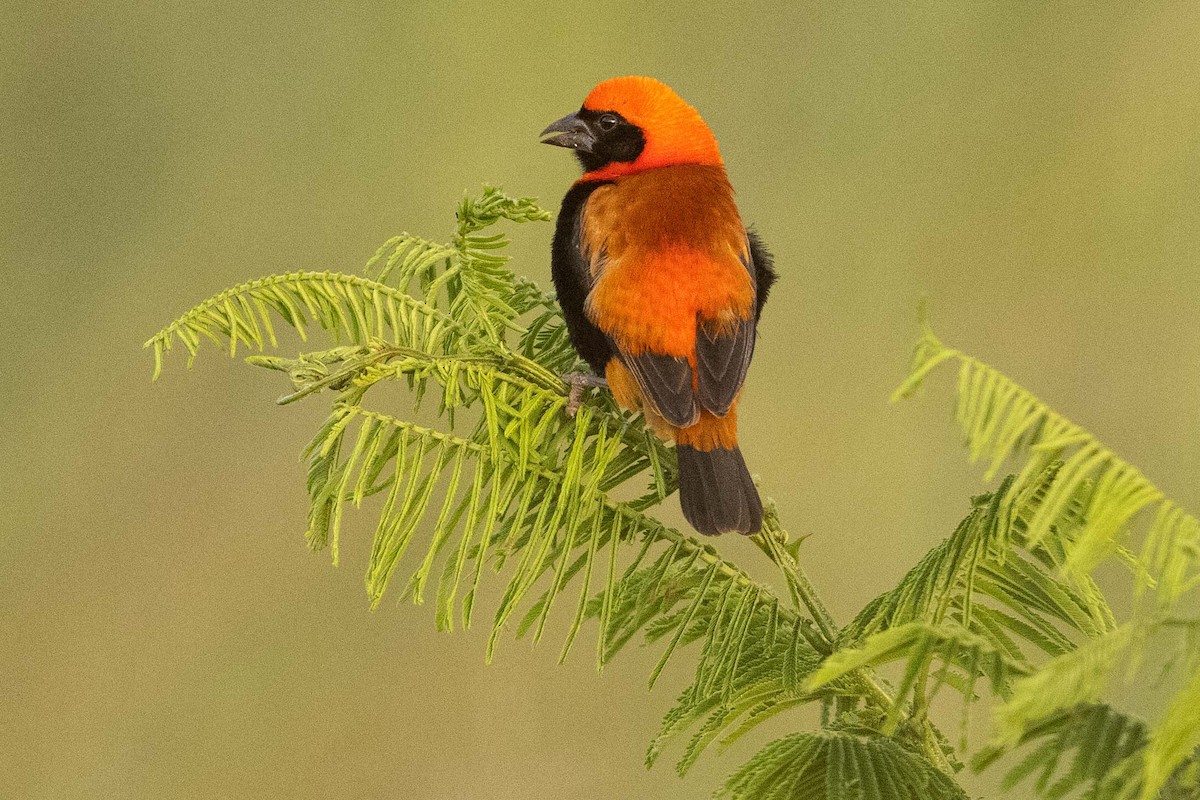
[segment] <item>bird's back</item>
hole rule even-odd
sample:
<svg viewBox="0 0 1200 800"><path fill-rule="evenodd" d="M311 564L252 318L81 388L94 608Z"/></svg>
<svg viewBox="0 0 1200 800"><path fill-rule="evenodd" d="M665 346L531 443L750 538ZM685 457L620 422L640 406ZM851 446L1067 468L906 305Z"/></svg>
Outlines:
<svg viewBox="0 0 1200 800"><path fill-rule="evenodd" d="M588 198L581 212L580 241L592 286L587 302L587 316L630 353L649 351L694 359L697 321L750 316L755 301L754 280L748 266L750 258L747 236L723 169L719 166L679 165L649 170L600 186Z"/></svg>

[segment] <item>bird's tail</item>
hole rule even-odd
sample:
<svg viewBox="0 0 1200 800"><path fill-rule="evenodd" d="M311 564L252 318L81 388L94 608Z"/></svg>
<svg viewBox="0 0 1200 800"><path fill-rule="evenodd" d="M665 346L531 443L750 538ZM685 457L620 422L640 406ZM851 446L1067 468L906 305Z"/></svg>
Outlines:
<svg viewBox="0 0 1200 800"><path fill-rule="evenodd" d="M758 532L762 527L763 510L762 503L740 451L735 445L732 449L717 447L707 450L697 449L689 445L677 444L676 448L679 470L680 501L685 518L701 534L712 535L732 531L748 534Z"/></svg>

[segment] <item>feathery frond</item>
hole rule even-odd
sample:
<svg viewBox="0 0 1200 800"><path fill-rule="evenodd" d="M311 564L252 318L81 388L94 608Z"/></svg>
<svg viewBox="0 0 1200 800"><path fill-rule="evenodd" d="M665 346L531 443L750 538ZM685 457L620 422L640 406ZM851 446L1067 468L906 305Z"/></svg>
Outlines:
<svg viewBox="0 0 1200 800"><path fill-rule="evenodd" d="M1145 749L1143 774L1144 784L1140 800L1152 800L1160 790L1174 780L1178 783L1189 782L1193 790L1200 794L1200 727L1197 721L1200 708L1200 670L1194 670L1187 684L1174 697L1163 718L1151 732L1149 746ZM1191 760L1189 775L1180 774Z"/></svg>
<svg viewBox="0 0 1200 800"><path fill-rule="evenodd" d="M669 741L695 728L675 768L683 776L707 748L724 736L726 745L776 713L810 702L825 693L801 692L801 683L820 661L820 656L798 631L810 621L786 608L757 585L732 583L703 565L686 568L685 593L643 612L635 624L646 629L648 640L671 639L649 679L652 687L672 654L679 648L701 640L698 663L692 684L685 689L665 718L647 753L647 766L654 764ZM659 570L650 567L632 581L653 592Z"/></svg>
<svg viewBox="0 0 1200 800"><path fill-rule="evenodd" d="M922 318L923 333L914 353L909 375L893 396L893 400L911 396L934 368L947 361L959 364L956 415L973 462L984 457L990 462L985 476L990 480L1008 459L1025 454L1026 461L1003 500L1006 512L1052 463L1062 462L1037 514L1028 521L1026 538L1033 547L1045 540L1075 504L1081 505L1082 526L1066 545L1065 571L1077 576L1086 575L1107 558L1125 555L1120 543L1131 538L1129 528L1136 518L1151 518L1135 564L1140 591L1152 591L1154 608L1146 613L1165 613L1184 595L1200 586L1200 521L1181 510L1137 469L1099 442L1092 434L1053 410L1031 393L991 367L955 349L945 347Z"/></svg>
<svg viewBox="0 0 1200 800"><path fill-rule="evenodd" d="M718 796L732 800L918 800L966 800L966 795L946 776L935 769L920 757L887 738L851 730L826 730L819 733L794 734L771 743L732 776Z"/></svg>
<svg viewBox="0 0 1200 800"><path fill-rule="evenodd" d="M1127 653L1135 629L1127 623L1089 642L1076 649L1052 659L1037 671L1018 682L1009 698L996 712L997 729L996 744L1015 746L1026 729L1037 722L1065 709L1084 703L1097 702L1120 662Z"/></svg>
<svg viewBox="0 0 1200 800"><path fill-rule="evenodd" d="M450 317L398 290L361 277L328 272L298 272L264 278L235 286L201 303L147 341L144 347L154 349L156 379L160 374L164 356L178 340L189 353L188 367L192 364L204 337L220 346L225 339L231 357L236 355L239 344L258 350L277 346L273 315L295 329L302 339L307 339L307 326L317 325L337 341L343 337L360 346L373 338L426 352L455 347L468 332Z"/></svg>
<svg viewBox="0 0 1200 800"><path fill-rule="evenodd" d="M1081 788L1086 788L1095 800L1131 800L1139 794L1138 771L1130 768L1137 756L1147 746L1145 723L1120 713L1105 704L1080 704L1054 713L1023 732L1017 744L1035 743L1031 751L1006 774L1002 785L1007 791L1030 777L1035 777L1034 787L1041 797L1055 800ZM1006 746L993 745L980 752L972 762L977 770L985 769L1010 749Z"/></svg>
<svg viewBox="0 0 1200 800"><path fill-rule="evenodd" d="M935 658L943 663L929 698L945 683L958 681L951 669L966 677L958 687L968 700L973 696L975 683L980 677L988 679L993 693L1007 695L1012 680L1030 672L1031 668L1022 661L997 648L989 639L975 634L954 622L945 622L936 626L921 622L911 622L873 634L859 647L839 650L824 661L819 669L808 680L807 689L815 691L855 670L882 666L901 659L907 662L903 677L894 695L894 702L885 732L894 726L904 702L918 687L922 670L927 670Z"/></svg>
<svg viewBox="0 0 1200 800"><path fill-rule="evenodd" d="M550 219L550 214L529 198L513 199L494 187L486 187L481 198L464 198L457 213L458 229L450 245L443 245L404 234L385 243L366 265L365 272L379 282L390 284L402 292L421 295L425 303L444 312L466 329L494 342L499 341L505 329L521 329L514 324L517 317L529 310L527 297L517 289L520 280L504 266L509 259L499 252L509 242L503 232L486 235L479 233L502 219L515 222L542 221Z"/></svg>
<svg viewBox="0 0 1200 800"><path fill-rule="evenodd" d="M996 709L997 733L987 752L993 755L1013 748L1046 730L1059 730L1077 709L1094 707L1108 687L1133 673L1145 656L1144 644L1154 633L1176 623L1173 612L1200 584L1200 523L1169 500L1141 472L1100 443L1092 434L1062 416L1010 379L976 359L943 345L923 320L923 334L915 352L910 374L892 399L910 396L937 365L950 360L959 364L957 419L973 458L989 458L989 478L1009 459L1024 453L1026 461L1018 475L999 489L997 539L1004 553L1015 547L1044 553L1043 564L1070 579L1094 611L1100 594L1087 575L1105 559L1117 559L1131 566L1138 600L1131 620L1118 626L1091 613L1091 620L1109 622L1099 627L1075 625L1076 618L1057 617L1087 637L1082 646L1056 654L1050 659L1013 684L1011 695ZM1200 681L1194 668L1161 720L1141 736L1124 757L1120 786L1138 785L1139 790L1110 795L1148 800L1164 795L1200 744ZM1039 787L1050 797L1062 797L1085 780L1077 767L1053 784L1047 783L1061 753L1077 744L1065 734L1042 743L1026 763L1045 768ZM1024 574L1019 584L1026 592L1018 598L1031 608L1033 574ZM1105 785L1094 780L1094 797L1109 797ZM1142 531L1137 555L1127 551L1124 543L1138 545L1138 529ZM1098 763L1107 773L1118 767L1107 761Z"/></svg>
<svg viewBox="0 0 1200 800"><path fill-rule="evenodd" d="M1052 466L1020 501L1006 536L1001 537L1000 503L1013 479L1007 479L997 492L974 498L972 510L950 537L932 550L892 589L874 600L839 634L839 649L823 663L806 685L809 690L818 689L856 669L878 667L901 659L906 665L881 730L891 734L910 700L918 715L943 684L958 688L964 699L964 731L966 709L975 699L976 682L985 678L995 696L1008 697L1013 679L1035 671L1033 656L1039 652L1055 656L1072 651L1078 639L1100 636L1112 627L1112 614L1093 582L1086 577L1074 586L1055 575L1063 556L1051 546L1058 538L1025 549L1027 520L1035 515L1056 472ZM1007 540L1008 548L1000 549L1000 541ZM1079 521L1064 519L1065 526Z"/></svg>
<svg viewBox="0 0 1200 800"><path fill-rule="evenodd" d="M1031 746L1029 751L1005 776L1002 785L1007 791L1032 778L1037 796L1051 800L1058 800L1081 790L1092 800L1191 800L1200 792L1200 752L1184 752L1167 772L1147 780L1149 729L1143 721L1104 704L1084 703L1049 715L1023 732L1018 745ZM972 762L976 771L985 769L1010 750L1007 746L992 745L980 752Z"/></svg>
<svg viewBox="0 0 1200 800"><path fill-rule="evenodd" d="M1057 472L1052 466L1029 489L1008 519L1001 516L1001 501L1011 494L1011 477L996 492L975 498L972 510L948 539L936 547L891 590L870 603L841 633L842 642L852 641L903 623L923 621L936 625L949 618L989 640L1012 657L1025 660L1017 643L1023 641L1054 656L1072 648L1070 630L1091 638L1113 627L1112 615L1094 583L1086 577L1073 586L1053 575L1062 562L1062 555L1055 546L1061 539L1032 544L1026 534L1028 520L1037 515ZM1063 535L1068 538L1079 520L1063 517ZM1007 549L998 549L1001 541L1007 542Z"/></svg>

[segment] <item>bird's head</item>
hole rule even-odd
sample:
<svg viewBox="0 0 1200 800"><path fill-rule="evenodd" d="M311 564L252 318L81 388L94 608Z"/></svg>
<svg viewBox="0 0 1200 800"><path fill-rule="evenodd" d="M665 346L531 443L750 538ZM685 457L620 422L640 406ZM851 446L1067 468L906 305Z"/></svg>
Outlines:
<svg viewBox="0 0 1200 800"><path fill-rule="evenodd" d="M697 112L664 83L648 77L620 77L603 81L589 93L580 110L553 123L542 132L542 142L574 150L589 179L609 179L659 167L684 164L722 165L715 136Z"/></svg>

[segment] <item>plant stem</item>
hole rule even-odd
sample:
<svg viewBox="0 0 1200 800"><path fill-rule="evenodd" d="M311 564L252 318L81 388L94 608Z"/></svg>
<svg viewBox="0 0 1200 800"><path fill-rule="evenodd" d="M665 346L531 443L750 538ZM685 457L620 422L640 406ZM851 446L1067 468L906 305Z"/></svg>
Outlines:
<svg viewBox="0 0 1200 800"><path fill-rule="evenodd" d="M801 565L782 547L788 536L780 525L774 508L770 508L764 519L764 530L752 540L784 573L794 604L807 610L819 631L823 646L814 645L815 649L827 655L835 651L838 629L830 613ZM917 685L914 707L910 720L919 726L922 750L928 760L938 769L949 776L953 776L954 771L941 748L935 729L927 716L928 701L925 692L929 665L927 661ZM895 700L880 678L871 670L863 668L850 674L865 691L865 697L869 703L886 712L893 707Z"/></svg>
<svg viewBox="0 0 1200 800"><path fill-rule="evenodd" d="M830 613L801 565L784 550L782 543L787 540L787 534L779 525L777 516L772 508L764 519L764 530L752 540L784 573L794 600L805 608L826 641L825 653L831 652L837 637L838 629Z"/></svg>

